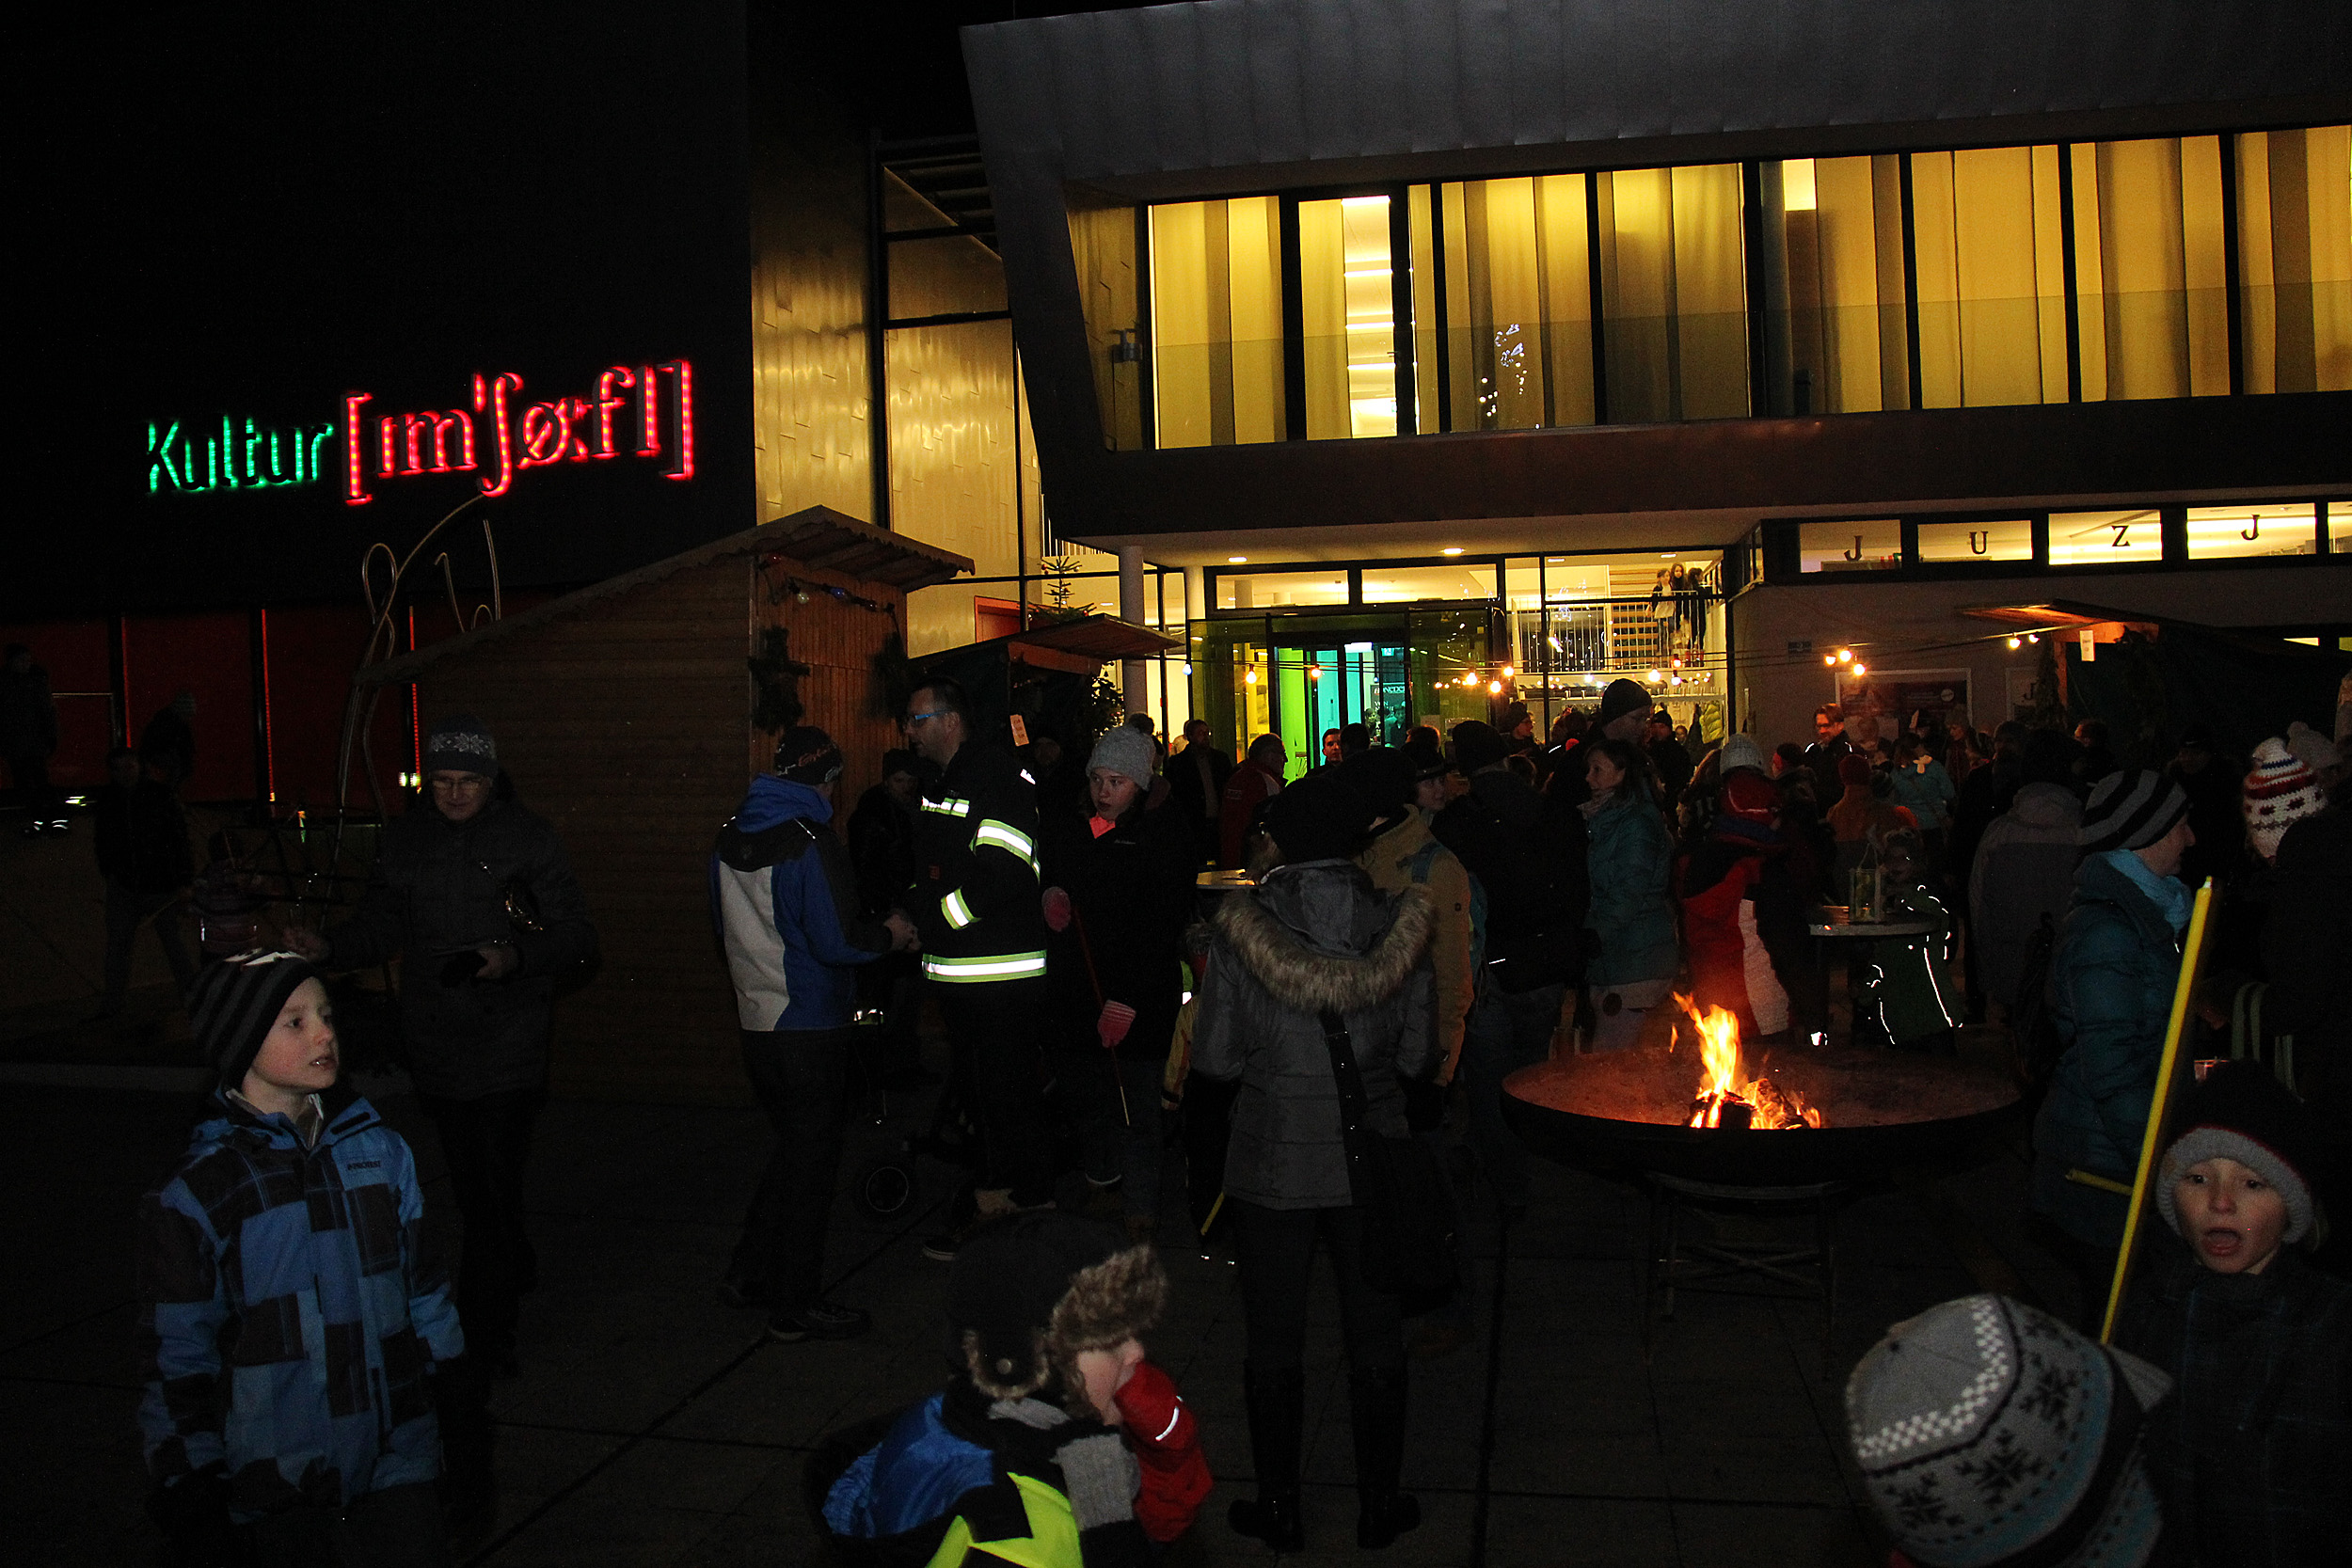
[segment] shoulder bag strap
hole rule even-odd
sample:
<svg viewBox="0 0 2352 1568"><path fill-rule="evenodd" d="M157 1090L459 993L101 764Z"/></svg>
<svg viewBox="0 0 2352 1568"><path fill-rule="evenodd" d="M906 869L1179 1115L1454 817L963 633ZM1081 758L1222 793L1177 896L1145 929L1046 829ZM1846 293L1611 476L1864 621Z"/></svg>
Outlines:
<svg viewBox="0 0 2352 1568"><path fill-rule="evenodd" d="M1369 1178L1370 1148L1366 1131L1367 1101L1359 1070L1343 1017L1336 1011L1326 1010L1318 1015L1330 1058L1341 1106L1343 1143L1351 1176L1351 1185L1359 1203L1370 1189L1360 1184L1359 1178Z"/></svg>

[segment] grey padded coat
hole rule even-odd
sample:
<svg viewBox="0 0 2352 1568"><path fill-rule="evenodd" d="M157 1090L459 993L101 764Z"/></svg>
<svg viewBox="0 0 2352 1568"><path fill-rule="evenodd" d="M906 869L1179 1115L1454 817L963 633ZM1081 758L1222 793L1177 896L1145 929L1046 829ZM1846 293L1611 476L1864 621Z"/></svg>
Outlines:
<svg viewBox="0 0 2352 1568"><path fill-rule="evenodd" d="M1437 1062L1429 944L1435 911L1424 889L1412 886L1388 900L1351 862L1320 861L1279 867L1254 891L1230 895L1210 923L1212 940L1197 1013L1191 1065L1211 1079L1240 1082L1224 1176L1227 1195L1274 1210L1342 1208L1353 1203L1342 1134L1340 1105L1319 1013L1327 1008L1343 1014L1365 1086L1369 1127L1382 1135L1404 1136L1407 1132L1400 1080L1424 1075Z"/></svg>

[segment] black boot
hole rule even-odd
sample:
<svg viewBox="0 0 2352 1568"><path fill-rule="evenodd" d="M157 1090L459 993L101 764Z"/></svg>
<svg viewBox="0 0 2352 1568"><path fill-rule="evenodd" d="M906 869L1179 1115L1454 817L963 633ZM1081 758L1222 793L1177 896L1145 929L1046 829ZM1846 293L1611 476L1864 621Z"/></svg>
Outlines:
<svg viewBox="0 0 2352 1568"><path fill-rule="evenodd" d="M1422 1520L1418 1499L1398 1490L1403 1454L1407 1389L1406 1367L1401 1364L1391 1370L1354 1372L1350 1378L1351 1416L1359 1504L1357 1540L1360 1548L1378 1549L1390 1545L1398 1535L1416 1528Z"/></svg>
<svg viewBox="0 0 2352 1568"><path fill-rule="evenodd" d="M1295 1367L1266 1372L1245 1362L1245 1388L1248 1421L1258 1482L1258 1499L1234 1501L1229 1511L1229 1522L1237 1532L1260 1539L1278 1553L1303 1550L1303 1523L1300 1505L1300 1476L1305 1406L1304 1370Z"/></svg>

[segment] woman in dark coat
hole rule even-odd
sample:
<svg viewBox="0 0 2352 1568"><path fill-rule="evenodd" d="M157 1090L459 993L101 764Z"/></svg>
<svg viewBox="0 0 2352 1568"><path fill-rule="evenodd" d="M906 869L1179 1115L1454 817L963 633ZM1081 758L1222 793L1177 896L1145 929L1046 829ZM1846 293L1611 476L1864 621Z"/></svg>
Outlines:
<svg viewBox="0 0 2352 1568"><path fill-rule="evenodd" d="M1086 805L1045 810L1041 820L1041 877L1049 939L1047 969L1048 1029L1060 1072L1077 1093L1088 1178L1104 1196L1117 1185L1130 1239L1149 1240L1156 1228L1162 1160L1161 1079L1183 994L1182 944L1193 891L1192 841L1166 786L1153 780L1152 744L1140 732L1122 726L1103 736L1088 760Z"/></svg>
<svg viewBox="0 0 2352 1568"><path fill-rule="evenodd" d="M1212 1079L1240 1082L1224 1176L1227 1207L1234 1212L1248 1340L1244 1387L1260 1497L1232 1505L1233 1527L1284 1552L1301 1549L1299 1482L1305 1393L1302 1365L1306 1298L1318 1239L1332 1257L1349 1367L1360 1546L1381 1547L1420 1522L1417 1501L1398 1492L1406 1394L1399 1297L1373 1289L1363 1274L1364 1217L1352 1193L1331 1056L1321 1017L1335 1013L1343 1022L1363 1085L1368 1131L1391 1138L1407 1135L1402 1082L1425 1075L1437 1063L1428 948L1435 912L1425 890L1411 886L1389 900L1350 860L1379 810L1336 775L1317 773L1272 801L1266 825L1281 859L1256 889L1229 895L1214 917L1192 1046L1194 1070Z"/></svg>

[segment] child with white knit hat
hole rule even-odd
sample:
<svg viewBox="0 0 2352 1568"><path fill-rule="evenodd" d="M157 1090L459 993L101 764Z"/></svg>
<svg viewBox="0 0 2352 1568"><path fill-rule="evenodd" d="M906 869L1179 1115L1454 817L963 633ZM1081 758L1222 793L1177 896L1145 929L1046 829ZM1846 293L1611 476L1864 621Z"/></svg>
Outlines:
<svg viewBox="0 0 2352 1568"><path fill-rule="evenodd" d="M2242 802L2249 846L2265 863L2275 861L2280 840L2295 822L2318 814L2328 803L2317 773L2280 737L2262 740L2253 752L2252 767L2243 783Z"/></svg>

